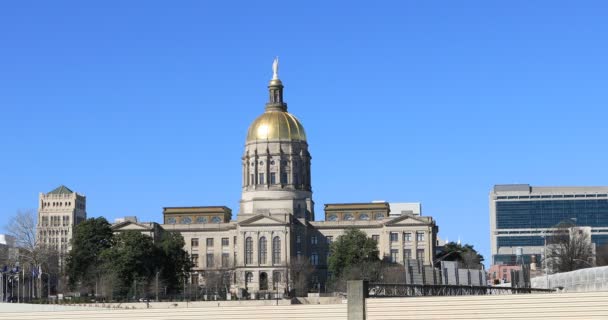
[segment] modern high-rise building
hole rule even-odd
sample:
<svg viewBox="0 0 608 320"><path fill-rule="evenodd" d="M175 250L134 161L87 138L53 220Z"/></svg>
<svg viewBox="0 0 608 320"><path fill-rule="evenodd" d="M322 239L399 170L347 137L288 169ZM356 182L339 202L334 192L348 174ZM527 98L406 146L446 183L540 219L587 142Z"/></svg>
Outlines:
<svg viewBox="0 0 608 320"><path fill-rule="evenodd" d="M56 250L61 254L65 253L71 249L70 242L74 226L82 221L86 220L86 197L77 193L62 185L48 193L40 193L39 198L37 233L38 238L37 243L50 247Z"/></svg>
<svg viewBox="0 0 608 320"><path fill-rule="evenodd" d="M491 251L493 264L513 264L518 262L518 252L522 262L530 263L533 255L538 263L542 260L546 237L557 224L567 221L579 227L589 227L591 231L591 240L595 247L608 243L608 187L537 187L526 184L511 184L507 185L495 185L489 196L490 208L491 240Z"/></svg>

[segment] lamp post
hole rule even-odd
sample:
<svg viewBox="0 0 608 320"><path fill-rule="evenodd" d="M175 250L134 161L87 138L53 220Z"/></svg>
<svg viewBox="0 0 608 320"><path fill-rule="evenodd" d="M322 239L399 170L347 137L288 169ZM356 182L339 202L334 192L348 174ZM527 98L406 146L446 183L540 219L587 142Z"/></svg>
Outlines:
<svg viewBox="0 0 608 320"><path fill-rule="evenodd" d="M158 289L159 291L158 284L160 271L157 271L156 273L156 277L155 281L156 289L155 287L156 295L155 299L158 303L159 300Z"/></svg>
<svg viewBox="0 0 608 320"><path fill-rule="evenodd" d="M548 281L548 274L547 255L547 241L546 236L547 238L546 230L543 238L544 238L543 255L544 255L543 259L544 265L544 269L547 287L547 289L549 288Z"/></svg>
<svg viewBox="0 0 608 320"><path fill-rule="evenodd" d="M6 268L4 269L0 269L0 303L4 302L4 297L5 297L4 293L5 289L4 274Z"/></svg>
<svg viewBox="0 0 608 320"><path fill-rule="evenodd" d="M50 274L45 272L41 272L40 274L42 278L42 275L46 274L47 276L47 301L50 297Z"/></svg>

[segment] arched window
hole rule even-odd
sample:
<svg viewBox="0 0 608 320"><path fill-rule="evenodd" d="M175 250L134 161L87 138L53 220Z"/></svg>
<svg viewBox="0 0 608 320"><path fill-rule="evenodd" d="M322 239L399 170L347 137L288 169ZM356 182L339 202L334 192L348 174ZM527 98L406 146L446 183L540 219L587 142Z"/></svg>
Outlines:
<svg viewBox="0 0 608 320"><path fill-rule="evenodd" d="M343 218L346 221L350 221L354 220L354 218L352 214L348 213L344 215Z"/></svg>
<svg viewBox="0 0 608 320"><path fill-rule="evenodd" d="M329 216L328 217L328 221L337 221L338 219L337 215L333 214Z"/></svg>
<svg viewBox="0 0 608 320"><path fill-rule="evenodd" d="M262 290L268 290L268 276L266 272L261 272L259 276L259 289Z"/></svg>
<svg viewBox="0 0 608 320"><path fill-rule="evenodd" d="M259 241L259 263L262 264L266 264L267 256L267 241L265 237L261 237Z"/></svg>
<svg viewBox="0 0 608 320"><path fill-rule="evenodd" d="M375 220L380 220L384 219L384 214L380 213L376 213L375 216Z"/></svg>
<svg viewBox="0 0 608 320"><path fill-rule="evenodd" d="M362 220L368 220L370 219L368 214L367 214L363 213L365 214L360 214L359 219Z"/></svg>
<svg viewBox="0 0 608 320"><path fill-rule="evenodd" d="M251 264L253 263L252 259L253 255L253 241L251 237L247 237L245 241L245 264Z"/></svg>
<svg viewBox="0 0 608 320"><path fill-rule="evenodd" d="M272 263L275 264L280 264L281 262L281 240L279 236L275 236L273 239L272 246L273 253L272 258Z"/></svg>

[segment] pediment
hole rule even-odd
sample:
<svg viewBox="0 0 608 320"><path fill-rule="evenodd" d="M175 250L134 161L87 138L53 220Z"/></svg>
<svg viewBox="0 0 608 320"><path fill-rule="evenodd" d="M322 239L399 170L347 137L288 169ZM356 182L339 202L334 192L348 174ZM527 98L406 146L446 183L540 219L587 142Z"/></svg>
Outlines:
<svg viewBox="0 0 608 320"><path fill-rule="evenodd" d="M128 230L148 230L152 229L148 226L142 225L141 224L130 221L125 221L120 223L119 223L112 226L113 230L123 230L121 231Z"/></svg>
<svg viewBox="0 0 608 320"><path fill-rule="evenodd" d="M390 220L384 223L386 225L427 225L431 223L431 222L417 216L406 214L401 216L400 216Z"/></svg>
<svg viewBox="0 0 608 320"><path fill-rule="evenodd" d="M266 225L283 225L287 224L287 222L267 215L260 214L250 218L239 223L239 225L244 226Z"/></svg>

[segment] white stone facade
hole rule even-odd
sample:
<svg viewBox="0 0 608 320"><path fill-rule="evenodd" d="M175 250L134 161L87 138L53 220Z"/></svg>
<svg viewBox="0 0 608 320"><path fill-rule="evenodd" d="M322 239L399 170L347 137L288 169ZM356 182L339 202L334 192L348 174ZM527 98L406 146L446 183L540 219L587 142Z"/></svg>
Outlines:
<svg viewBox="0 0 608 320"><path fill-rule="evenodd" d="M203 285L211 272L226 274L231 278L231 291L239 291L246 288L248 293L265 292L288 292L293 286L290 273L298 258L308 259L315 269L308 279L310 286L323 286L327 279L327 260L330 243L350 228L359 228L378 242L381 257L386 257L397 263L403 263L404 259L411 258L424 260L426 264L432 263L437 231L435 221L430 217L420 217L420 206L409 206L397 216L391 217L388 203L371 203L326 205L325 221L314 221L314 203L312 198L311 159L304 130L300 122L292 115L287 112L287 104L283 102L283 86L280 80L274 78L269 85L270 99L263 114L254 121L249 129L242 160L242 193L238 217L232 220L230 208L222 207L165 208L162 227L164 231L179 232L184 238L186 244L184 249L191 255L195 264L192 281Z"/></svg>

